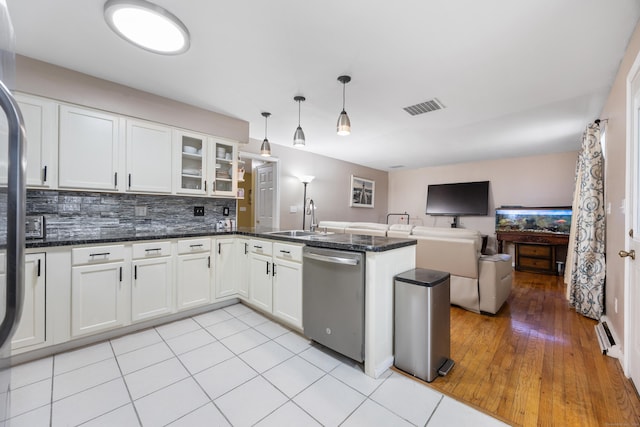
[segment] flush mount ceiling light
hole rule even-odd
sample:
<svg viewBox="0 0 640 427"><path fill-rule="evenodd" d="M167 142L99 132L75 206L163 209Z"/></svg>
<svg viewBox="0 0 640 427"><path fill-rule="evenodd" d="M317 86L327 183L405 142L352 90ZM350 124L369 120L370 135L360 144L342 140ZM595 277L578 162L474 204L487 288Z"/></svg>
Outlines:
<svg viewBox="0 0 640 427"><path fill-rule="evenodd" d="M108 0L104 5L104 14L106 22L113 31L124 39L137 46L154 53L168 55L174 55L186 52L190 45L189 33L185 25L175 16L163 8L145 0Z"/></svg>
<svg viewBox="0 0 640 427"><path fill-rule="evenodd" d="M271 113L267 112L262 112L261 114L265 119L265 137L262 143L260 151L261 156L267 157L271 157L271 153L270 144L267 138L267 120Z"/></svg>
<svg viewBox="0 0 640 427"><path fill-rule="evenodd" d="M351 134L351 129L350 120L345 110L345 90L346 84L351 81L351 77L347 75L343 75L338 77L338 81L343 84L343 106L337 124L337 134L342 136Z"/></svg>
<svg viewBox="0 0 640 427"><path fill-rule="evenodd" d="M295 96L294 101L298 102L299 106L299 115L298 126L294 134L293 143L294 146L304 146L306 143L305 135L303 130L300 125L300 109L301 103L307 99L303 96Z"/></svg>

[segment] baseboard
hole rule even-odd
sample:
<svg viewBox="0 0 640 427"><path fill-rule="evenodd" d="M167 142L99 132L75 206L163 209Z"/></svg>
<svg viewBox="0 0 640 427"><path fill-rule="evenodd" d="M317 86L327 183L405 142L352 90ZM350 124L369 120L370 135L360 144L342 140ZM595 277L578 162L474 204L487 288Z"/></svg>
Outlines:
<svg viewBox="0 0 640 427"><path fill-rule="evenodd" d="M610 357L617 358L622 367L624 364L624 356L620 339L614 328L612 323L605 314L604 316L601 317L600 322L606 322L609 330L614 340L615 344L608 349L605 354Z"/></svg>

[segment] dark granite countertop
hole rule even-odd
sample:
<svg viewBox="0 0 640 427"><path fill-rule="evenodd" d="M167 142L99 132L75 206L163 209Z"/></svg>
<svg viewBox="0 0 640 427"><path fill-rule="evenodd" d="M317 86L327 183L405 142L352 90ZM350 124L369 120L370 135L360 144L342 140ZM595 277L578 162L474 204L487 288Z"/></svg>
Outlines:
<svg viewBox="0 0 640 427"><path fill-rule="evenodd" d="M231 236L236 235L299 243L315 247L364 252L381 252L417 244L416 240L359 235L343 234L324 234L320 233L310 236L299 237L276 235L263 231L258 231L249 228L227 231L214 231L208 230L200 232L189 231L185 232L150 233L135 233L135 235L128 233L122 235L114 234L107 236L76 236L59 238L31 239L26 241L26 249L95 244L106 244L138 241L175 239L200 237Z"/></svg>

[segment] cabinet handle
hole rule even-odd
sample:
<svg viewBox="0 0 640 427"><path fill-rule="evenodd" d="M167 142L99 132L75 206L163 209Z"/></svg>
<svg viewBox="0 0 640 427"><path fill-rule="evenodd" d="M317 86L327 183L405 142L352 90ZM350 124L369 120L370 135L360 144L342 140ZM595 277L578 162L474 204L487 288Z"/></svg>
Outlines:
<svg viewBox="0 0 640 427"><path fill-rule="evenodd" d="M221 254L221 243L218 243L218 254Z"/></svg>
<svg viewBox="0 0 640 427"><path fill-rule="evenodd" d="M43 169L43 182L47 182L47 166L45 165Z"/></svg>
<svg viewBox="0 0 640 427"><path fill-rule="evenodd" d="M41 261L42 260L38 259L37 264L37 277L40 277L41 275Z"/></svg>
<svg viewBox="0 0 640 427"><path fill-rule="evenodd" d="M280 252L286 254L290 254L290 251L286 250L280 250Z"/></svg>
<svg viewBox="0 0 640 427"><path fill-rule="evenodd" d="M276 274L276 265L277 264L273 263L272 268L272 276L275 276Z"/></svg>
<svg viewBox="0 0 640 427"><path fill-rule="evenodd" d="M268 262L266 262L266 274L269 275L270 275L270 263Z"/></svg>
<svg viewBox="0 0 640 427"><path fill-rule="evenodd" d="M122 267L120 267L119 270L119 280L121 283L123 279L122 274Z"/></svg>
<svg viewBox="0 0 640 427"><path fill-rule="evenodd" d="M254 249L263 249L263 247L262 246L254 245Z"/></svg>
<svg viewBox="0 0 640 427"><path fill-rule="evenodd" d="M248 244L246 243L244 243L244 254L246 255L248 252Z"/></svg>
<svg viewBox="0 0 640 427"><path fill-rule="evenodd" d="M190 248L194 248L203 247L203 244L192 244L191 243Z"/></svg>
<svg viewBox="0 0 640 427"><path fill-rule="evenodd" d="M89 255L90 257L101 256L106 256L110 255L110 252L106 252L102 253L93 253Z"/></svg>
<svg viewBox="0 0 640 427"><path fill-rule="evenodd" d="M137 266L138 265L134 266L134 280L137 280Z"/></svg>
<svg viewBox="0 0 640 427"><path fill-rule="evenodd" d="M132 182L132 178L131 174L128 174L128 187L131 188Z"/></svg>
<svg viewBox="0 0 640 427"><path fill-rule="evenodd" d="M208 268L211 268L211 258L212 257L208 256L208 262L207 264Z"/></svg>
<svg viewBox="0 0 640 427"><path fill-rule="evenodd" d="M159 251L163 250L160 248L148 248L150 249L145 249L145 252Z"/></svg>
<svg viewBox="0 0 640 427"><path fill-rule="evenodd" d="M207 191L207 182L205 179L204 184L204 190L206 194Z"/></svg>
<svg viewBox="0 0 640 427"><path fill-rule="evenodd" d="M116 188L118 185L118 174L116 171L114 174L114 180L115 184L114 184Z"/></svg>

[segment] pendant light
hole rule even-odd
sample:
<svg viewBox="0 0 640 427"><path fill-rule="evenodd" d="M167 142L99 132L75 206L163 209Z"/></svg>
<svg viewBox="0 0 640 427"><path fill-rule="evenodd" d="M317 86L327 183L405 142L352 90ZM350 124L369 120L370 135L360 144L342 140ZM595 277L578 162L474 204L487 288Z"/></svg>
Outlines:
<svg viewBox="0 0 640 427"><path fill-rule="evenodd" d="M298 102L299 106L299 115L298 126L294 134L293 143L294 146L305 146L306 140L304 132L300 125L300 113L301 103L307 99L303 96L295 96L294 101Z"/></svg>
<svg viewBox="0 0 640 427"><path fill-rule="evenodd" d="M124 39L137 46L154 53L166 55L174 55L186 52L190 45L190 37L186 26L175 16L165 9L155 4L145 0L108 0L104 5L104 16L107 23L114 32Z"/></svg>
<svg viewBox="0 0 640 427"><path fill-rule="evenodd" d="M267 112L262 112L261 114L265 119L265 137L262 143L260 151L261 156L268 157L272 156L271 155L271 151L270 144L267 138L267 120L271 113Z"/></svg>
<svg viewBox="0 0 640 427"><path fill-rule="evenodd" d="M350 120L345 110L345 85L351 81L351 77L347 75L343 75L338 77L338 81L343 84L343 107L338 120L337 125L337 134L341 136L348 135L351 133L351 127Z"/></svg>

